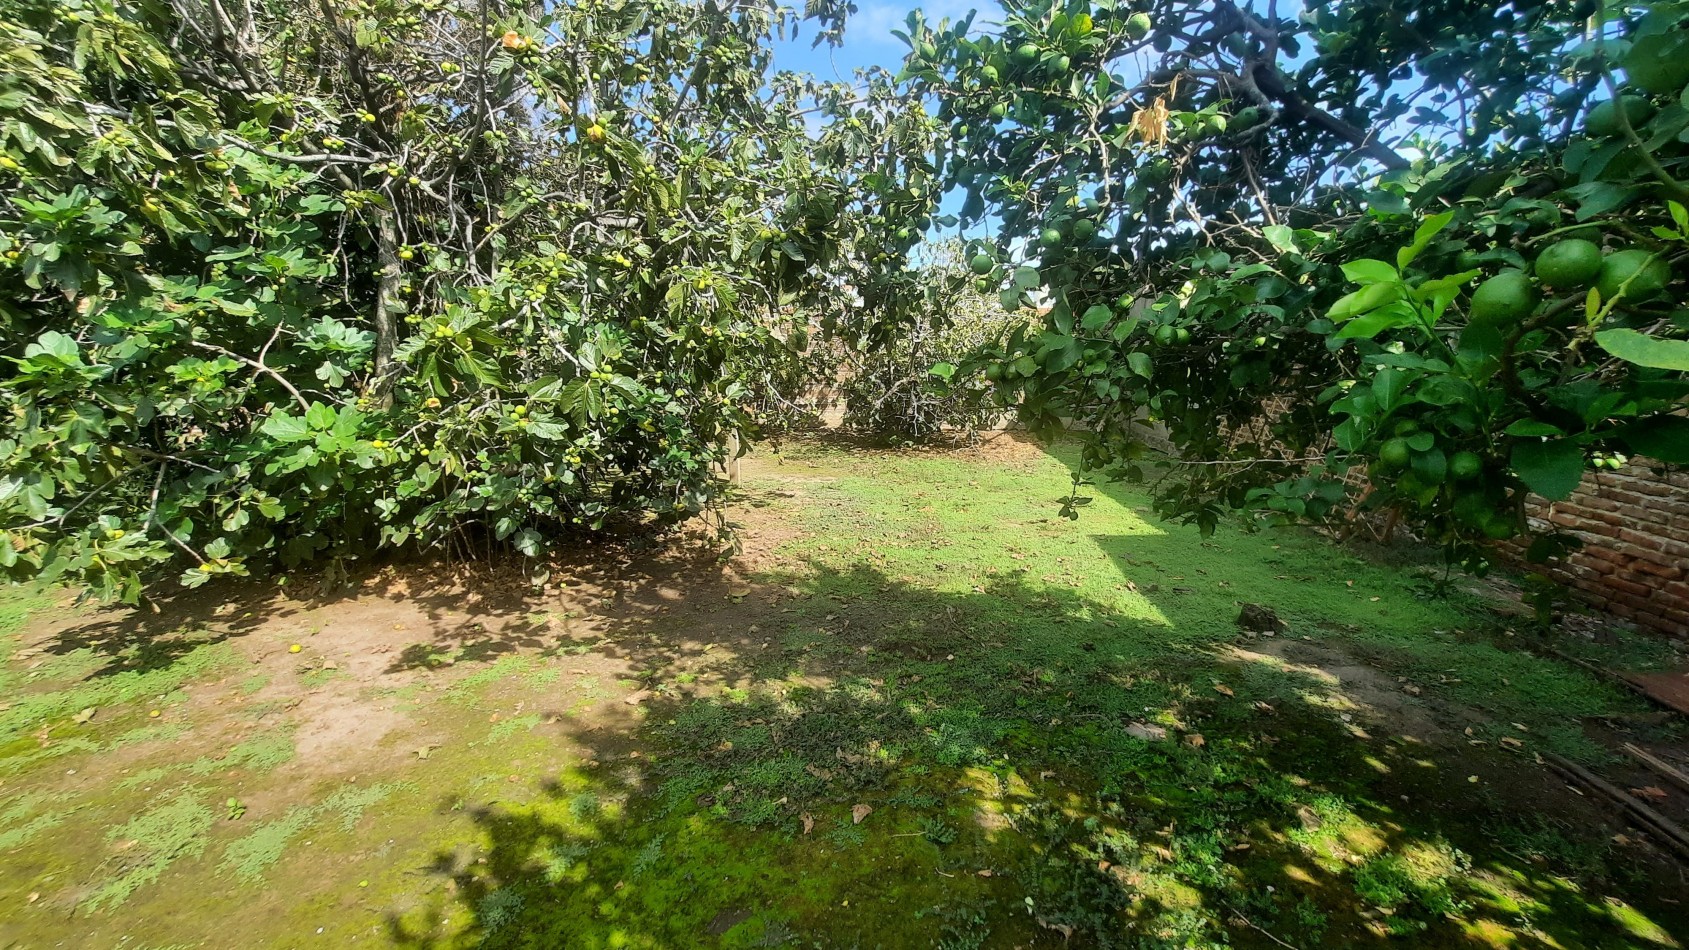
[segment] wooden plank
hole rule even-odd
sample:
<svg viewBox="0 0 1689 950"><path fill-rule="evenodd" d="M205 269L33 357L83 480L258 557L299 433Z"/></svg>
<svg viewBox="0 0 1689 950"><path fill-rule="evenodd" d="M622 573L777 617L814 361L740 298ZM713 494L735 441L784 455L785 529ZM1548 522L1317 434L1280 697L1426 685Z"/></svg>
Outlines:
<svg viewBox="0 0 1689 950"><path fill-rule="evenodd" d="M1623 747L1626 752L1682 790L1689 792L1689 775L1667 762L1655 756L1632 743L1626 742Z"/></svg>
<svg viewBox="0 0 1689 950"><path fill-rule="evenodd" d="M1689 860L1689 833L1636 799L1585 769L1553 753L1543 753L1545 759L1554 769L1573 781L1605 796L1626 811L1632 824L1652 834L1666 845L1682 859Z"/></svg>

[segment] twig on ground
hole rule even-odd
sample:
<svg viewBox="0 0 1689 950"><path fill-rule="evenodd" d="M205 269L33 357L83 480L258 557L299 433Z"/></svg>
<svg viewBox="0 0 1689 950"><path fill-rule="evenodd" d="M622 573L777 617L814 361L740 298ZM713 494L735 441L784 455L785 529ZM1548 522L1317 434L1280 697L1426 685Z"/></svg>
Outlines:
<svg viewBox="0 0 1689 950"><path fill-rule="evenodd" d="M1294 946L1279 938L1250 919L1229 902L1223 903L1235 915L1247 925L1265 936L1276 944L1280 946L1296 950Z"/></svg>

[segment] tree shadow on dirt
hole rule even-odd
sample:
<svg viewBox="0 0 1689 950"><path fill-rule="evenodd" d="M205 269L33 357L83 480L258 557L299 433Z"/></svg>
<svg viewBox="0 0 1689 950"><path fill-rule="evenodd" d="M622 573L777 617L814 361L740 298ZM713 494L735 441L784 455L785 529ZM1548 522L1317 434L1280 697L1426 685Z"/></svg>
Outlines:
<svg viewBox="0 0 1689 950"><path fill-rule="evenodd" d="M663 610L696 589L726 583L719 546L695 539L636 536L620 538L583 538L564 546L543 566L512 555L495 555L478 562L454 562L443 559L394 559L331 585L309 576L290 587L258 580L227 579L195 590L168 591L143 608L113 606L84 611L44 625L33 646L54 656L89 650L106 661L89 675L95 677L167 667L197 648L276 629L278 620L303 627L333 622L345 606L381 601L400 602L428 619L428 639L397 651L390 672L435 666L444 654L457 661L483 662L545 646L556 624L581 626L577 618L608 614L623 622ZM543 571L549 584L532 582L535 574ZM536 613L546 614L546 624L535 623Z"/></svg>
<svg viewBox="0 0 1689 950"><path fill-rule="evenodd" d="M1689 920L1663 899L1675 884L1633 880L1598 858L1574 868L1549 837L1524 835L1530 804L1507 798L1507 789L1464 781L1467 763L1395 736L1383 713L1358 703L1337 714L1331 682L1294 667L1251 663L1170 636L1156 657L1143 644L1170 631L1068 592L1001 575L969 593L949 594L899 582L866 564L841 570L811 562L681 618L637 610L609 618L589 635L560 635L555 648L591 648L643 671L650 698L585 726L559 725L590 763L538 778L538 793L526 800L469 804L480 839L441 850L426 870L451 896L388 918L388 939L403 947L716 946L1392 946L1490 946L1503 935L1517 946L1671 946L1664 934ZM1611 912L1602 898L1623 892L1642 914ZM1601 824L1588 808L1571 821Z"/></svg>

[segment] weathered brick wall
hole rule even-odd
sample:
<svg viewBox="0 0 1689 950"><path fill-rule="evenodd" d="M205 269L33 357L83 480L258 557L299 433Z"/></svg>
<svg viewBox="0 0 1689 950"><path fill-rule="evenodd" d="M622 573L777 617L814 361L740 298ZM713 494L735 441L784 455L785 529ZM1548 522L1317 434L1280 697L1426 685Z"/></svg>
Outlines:
<svg viewBox="0 0 1689 950"><path fill-rule="evenodd" d="M1577 489L1568 499L1552 503L1532 495L1525 508L1537 530L1552 527L1577 538L1583 546L1565 558L1542 564L1524 563L1524 545L1509 543L1500 547L1520 568L1541 573L1568 587L1585 602L1646 629L1678 637L1689 637L1689 471L1667 471L1644 459L1617 470L1588 471ZM1168 451L1172 449L1161 426L1137 424L1137 434L1153 446ZM1367 485L1363 468L1350 469L1349 481L1361 493ZM1266 418L1283 409L1283 402L1267 405Z"/></svg>
<svg viewBox="0 0 1689 950"><path fill-rule="evenodd" d="M1575 589L1591 604L1647 628L1680 637L1689 636L1689 473L1659 471L1634 462L1619 470L1588 473L1575 493L1565 500L1551 503L1534 496L1527 505L1527 513L1539 526L1550 525L1583 541L1583 548L1538 570Z"/></svg>

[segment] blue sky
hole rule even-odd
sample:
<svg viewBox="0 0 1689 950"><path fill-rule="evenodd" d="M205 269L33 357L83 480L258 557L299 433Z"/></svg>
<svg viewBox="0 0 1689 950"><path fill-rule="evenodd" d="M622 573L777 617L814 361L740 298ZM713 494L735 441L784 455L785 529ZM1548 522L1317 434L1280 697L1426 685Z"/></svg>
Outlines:
<svg viewBox="0 0 1689 950"><path fill-rule="evenodd" d="M976 20L994 19L1000 8L994 0L897 0L893 2L858 0L859 11L847 21L843 45L812 47L815 31L812 24L804 24L797 40L774 43L774 69L810 73L822 80L852 82L855 69L878 65L895 74L902 66L909 48L890 31L905 27L908 13L917 8L925 10L928 23L936 24L944 17L956 22L974 8L984 11ZM954 214L960 210L963 195L953 190L940 200L940 213ZM935 225L929 233L929 239L956 233L956 229L940 229ZM984 236L993 225L989 223L970 229L970 236Z"/></svg>
<svg viewBox="0 0 1689 950"><path fill-rule="evenodd" d="M811 73L824 80L850 81L855 69L873 65L881 66L895 73L901 65L908 48L889 31L903 27L908 12L918 8L926 10L929 23L947 17L954 21L976 8L995 12L998 8L994 0L927 0L921 3L910 0L858 0L859 12L848 20L843 46L836 48L823 47L811 49L815 31L807 23L797 40L775 44L775 68Z"/></svg>

